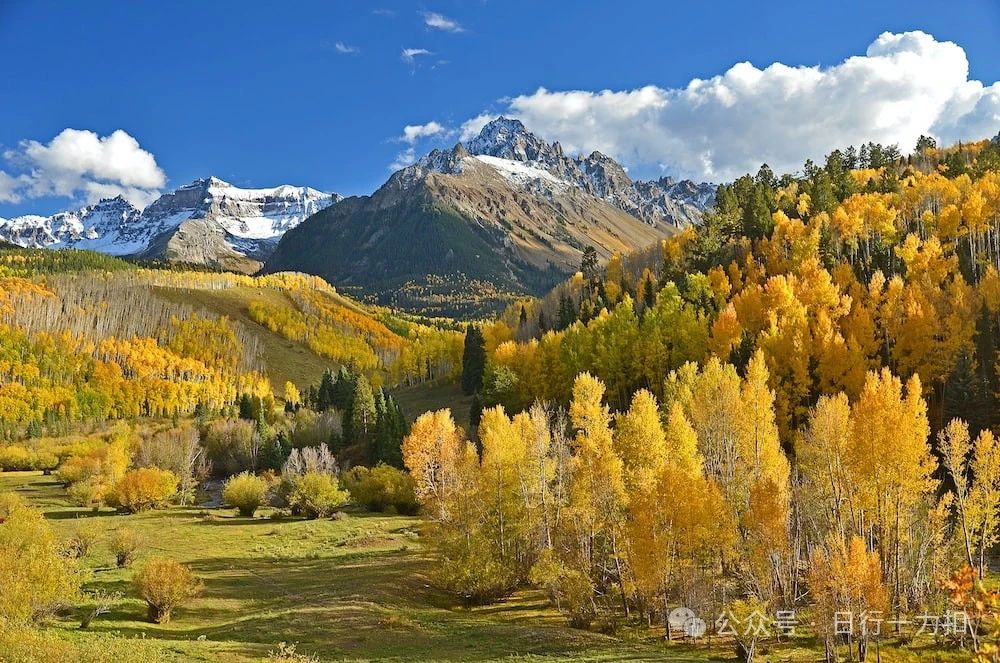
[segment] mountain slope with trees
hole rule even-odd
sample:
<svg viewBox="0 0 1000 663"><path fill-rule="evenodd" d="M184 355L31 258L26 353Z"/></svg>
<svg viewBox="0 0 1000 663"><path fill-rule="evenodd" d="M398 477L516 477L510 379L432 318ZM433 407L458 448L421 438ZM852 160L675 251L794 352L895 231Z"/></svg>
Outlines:
<svg viewBox="0 0 1000 663"><path fill-rule="evenodd" d="M676 219L650 201L644 208L636 189L619 165L600 154L578 162L564 155L558 144L547 144L516 122L501 118L486 125L478 138L448 151L435 151L417 163L397 172L372 196L349 198L313 216L285 235L264 271L294 270L321 275L332 283L392 305L428 313L476 316L495 311L520 294L544 292L576 269L583 251L593 247L602 258L643 247L700 217L700 205L708 204L704 196L674 200L665 188L655 195L676 209Z"/></svg>

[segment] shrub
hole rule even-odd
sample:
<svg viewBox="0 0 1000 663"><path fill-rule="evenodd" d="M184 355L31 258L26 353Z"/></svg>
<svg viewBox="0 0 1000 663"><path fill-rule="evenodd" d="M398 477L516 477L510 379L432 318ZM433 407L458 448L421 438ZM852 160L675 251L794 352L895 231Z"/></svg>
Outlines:
<svg viewBox="0 0 1000 663"><path fill-rule="evenodd" d="M202 585L187 567L172 559L164 558L152 558L133 578L133 583L139 595L148 604L148 620L157 623L165 623L169 621L175 609L200 592Z"/></svg>
<svg viewBox="0 0 1000 663"><path fill-rule="evenodd" d="M530 571L530 581L545 590L551 602L570 619L571 626L575 628L587 628L596 617L593 600L594 588L589 577L577 569L568 568L556 559L550 551L546 551Z"/></svg>
<svg viewBox="0 0 1000 663"><path fill-rule="evenodd" d="M127 527L122 527L113 531L109 539L109 545L112 552L116 558L116 565L120 568L124 568L130 565L134 561L145 544L144 538L139 533L132 529Z"/></svg>
<svg viewBox="0 0 1000 663"><path fill-rule="evenodd" d="M293 449L282 469L282 474L285 479L293 479L309 473L321 473L336 476L339 471L338 465L334 456L326 446Z"/></svg>
<svg viewBox="0 0 1000 663"><path fill-rule="evenodd" d="M5 471L25 471L34 469L35 455L26 448L22 446L13 445L9 446L0 447L0 470Z"/></svg>
<svg viewBox="0 0 1000 663"><path fill-rule="evenodd" d="M85 520L81 520L74 525L69 536L63 544L63 549L67 555L73 558L83 558L90 552L101 538L101 532L99 528L95 523Z"/></svg>
<svg viewBox="0 0 1000 663"><path fill-rule="evenodd" d="M132 470L126 473L120 481L116 483L105 499L109 505L126 512L133 513L163 505L177 493L178 479L172 471L150 467Z"/></svg>
<svg viewBox="0 0 1000 663"><path fill-rule="evenodd" d="M253 475L248 472L244 472L229 479L226 483L222 495L224 503L228 506L238 509L240 515L246 517L253 517L254 513L265 501L268 490L268 483L264 478Z"/></svg>
<svg viewBox="0 0 1000 663"><path fill-rule="evenodd" d="M27 624L47 616L76 597L81 582L75 562L61 555L57 539L51 527L40 512L24 505L23 500L4 496L0 501L0 509L3 513L3 522L0 529L0 624Z"/></svg>
<svg viewBox="0 0 1000 663"><path fill-rule="evenodd" d="M29 507L21 496L12 492L2 492L0 495L0 525L4 522L16 512Z"/></svg>
<svg viewBox="0 0 1000 663"><path fill-rule="evenodd" d="M50 475L58 466L60 461L58 456L53 453L45 451L40 451L35 453L34 465L34 469L43 471L44 475Z"/></svg>
<svg viewBox="0 0 1000 663"><path fill-rule="evenodd" d="M381 464L373 468L358 466L345 473L343 479L344 486L349 492L353 501L372 511L382 512L391 507L395 512L412 515L418 511L418 504L414 490L414 482L409 473L387 465Z"/></svg>
<svg viewBox="0 0 1000 663"><path fill-rule="evenodd" d="M289 501L294 511L310 518L328 517L339 507L346 503L350 497L348 492L340 489L335 478L328 474L316 472L309 472L294 479Z"/></svg>
<svg viewBox="0 0 1000 663"><path fill-rule="evenodd" d="M269 663L318 663L319 659L296 651L296 646L282 642L278 644L278 648L269 652L266 660Z"/></svg>
<svg viewBox="0 0 1000 663"><path fill-rule="evenodd" d="M77 506L93 508L97 510L103 500L104 492L104 488L95 479L91 478L73 483L67 488L67 495L71 503Z"/></svg>

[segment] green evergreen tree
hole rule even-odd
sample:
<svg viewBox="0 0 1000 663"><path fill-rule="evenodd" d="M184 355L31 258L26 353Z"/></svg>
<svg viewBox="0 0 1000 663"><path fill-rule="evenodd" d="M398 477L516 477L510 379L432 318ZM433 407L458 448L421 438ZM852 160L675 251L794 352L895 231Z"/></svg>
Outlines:
<svg viewBox="0 0 1000 663"><path fill-rule="evenodd" d="M331 406L346 414L349 410L352 401L355 388L355 382L356 378L346 366L342 366L337 375L331 395Z"/></svg>
<svg viewBox="0 0 1000 663"><path fill-rule="evenodd" d="M463 391L467 394L472 394L481 391L486 362L485 339L477 326L469 324L466 329L463 356L463 364L461 380Z"/></svg>
<svg viewBox="0 0 1000 663"><path fill-rule="evenodd" d="M350 443L368 445L373 441L377 414L375 398L369 382L364 375L359 375L356 380L350 410L351 434Z"/></svg>
<svg viewBox="0 0 1000 663"><path fill-rule="evenodd" d="M323 374L318 390L316 392L315 406L318 411L324 411L333 406L338 379L329 368Z"/></svg>

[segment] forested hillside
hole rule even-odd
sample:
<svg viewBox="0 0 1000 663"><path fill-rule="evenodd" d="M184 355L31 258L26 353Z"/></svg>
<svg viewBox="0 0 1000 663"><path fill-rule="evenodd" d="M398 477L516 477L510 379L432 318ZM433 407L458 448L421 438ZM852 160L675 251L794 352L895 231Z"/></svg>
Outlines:
<svg viewBox="0 0 1000 663"><path fill-rule="evenodd" d="M805 164L802 176L776 178L767 167L719 188L717 207L703 225L634 255L613 257L604 270L592 263L542 300L526 300L509 308L488 335L492 360L483 390L485 401L519 409L537 398L567 403L575 376L587 370L607 382L611 405L624 408L635 389L646 388L663 397L663 378L688 362L714 356L743 370L756 349L764 353L783 437L789 444L819 395L844 391L852 400L861 392L867 372L885 367L903 379L920 376L935 431L955 415L967 418L978 430L994 424L998 386L996 344L1000 338L1000 257L997 240L1000 215L1000 141L996 140L942 149L926 144L907 158L877 144L830 154L823 165Z"/></svg>
<svg viewBox="0 0 1000 663"><path fill-rule="evenodd" d="M459 369L461 338L457 333L394 317L387 311L373 311L343 297L319 278L288 274L256 278L229 274L136 268L131 263L89 252L11 249L0 252L0 291L4 379L0 391L0 426L6 436L16 436L27 428L140 417L172 417L203 413L226 413L245 395L280 399L285 381L304 389L319 379L325 367L347 366L379 385L412 385L432 379L454 377ZM306 365L295 372L295 360Z"/></svg>

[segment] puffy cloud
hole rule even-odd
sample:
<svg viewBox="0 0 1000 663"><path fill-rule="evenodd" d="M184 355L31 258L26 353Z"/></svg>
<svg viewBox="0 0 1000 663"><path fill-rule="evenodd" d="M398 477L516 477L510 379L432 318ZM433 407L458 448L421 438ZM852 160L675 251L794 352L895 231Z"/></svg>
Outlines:
<svg viewBox="0 0 1000 663"><path fill-rule="evenodd" d="M343 42L339 41L335 43L334 47L337 52L343 54L357 54L361 51L359 48L351 45L346 44Z"/></svg>
<svg viewBox="0 0 1000 663"><path fill-rule="evenodd" d="M401 59L408 64L414 64L417 57L431 55L431 51L421 48L405 48L401 53Z"/></svg>
<svg viewBox="0 0 1000 663"><path fill-rule="evenodd" d="M21 201L23 197L18 190L23 186L24 182L19 178L15 178L3 171L0 171L0 202L7 202L16 203Z"/></svg>
<svg viewBox="0 0 1000 663"><path fill-rule="evenodd" d="M757 169L763 161L780 173L798 170L806 158L819 159L833 149L872 141L912 148L920 134L931 134L946 142L992 137L1000 128L1000 82L987 86L970 78L965 50L951 42L939 41L922 31L899 34L882 33L864 53L829 67L792 67L777 62L761 70L749 62L738 63L724 73L706 80L694 79L683 89L666 89L653 85L625 91L551 91L543 88L505 101L504 114L520 118L530 129L572 151L601 150L639 169L668 171L709 181L723 181ZM464 138L474 134L491 115L483 115L467 121L460 130Z"/></svg>
<svg viewBox="0 0 1000 663"><path fill-rule="evenodd" d="M456 21L440 14L432 12L424 12L423 15L425 24L428 28L457 33L463 32L464 28Z"/></svg>
<svg viewBox="0 0 1000 663"><path fill-rule="evenodd" d="M137 140L121 129L103 137L89 130L65 129L47 144L34 140L23 140L16 149L7 150L3 157L11 164L25 171L15 179L5 173L0 179L0 199L31 198L50 196L82 198L89 204L105 197L123 195L135 204L142 206L154 199L166 182L166 176L151 153L141 148Z"/></svg>
<svg viewBox="0 0 1000 663"><path fill-rule="evenodd" d="M400 140L412 145L419 139L438 135L446 131L444 126L435 121L431 121L421 125L408 125L404 127L403 135L401 136Z"/></svg>

